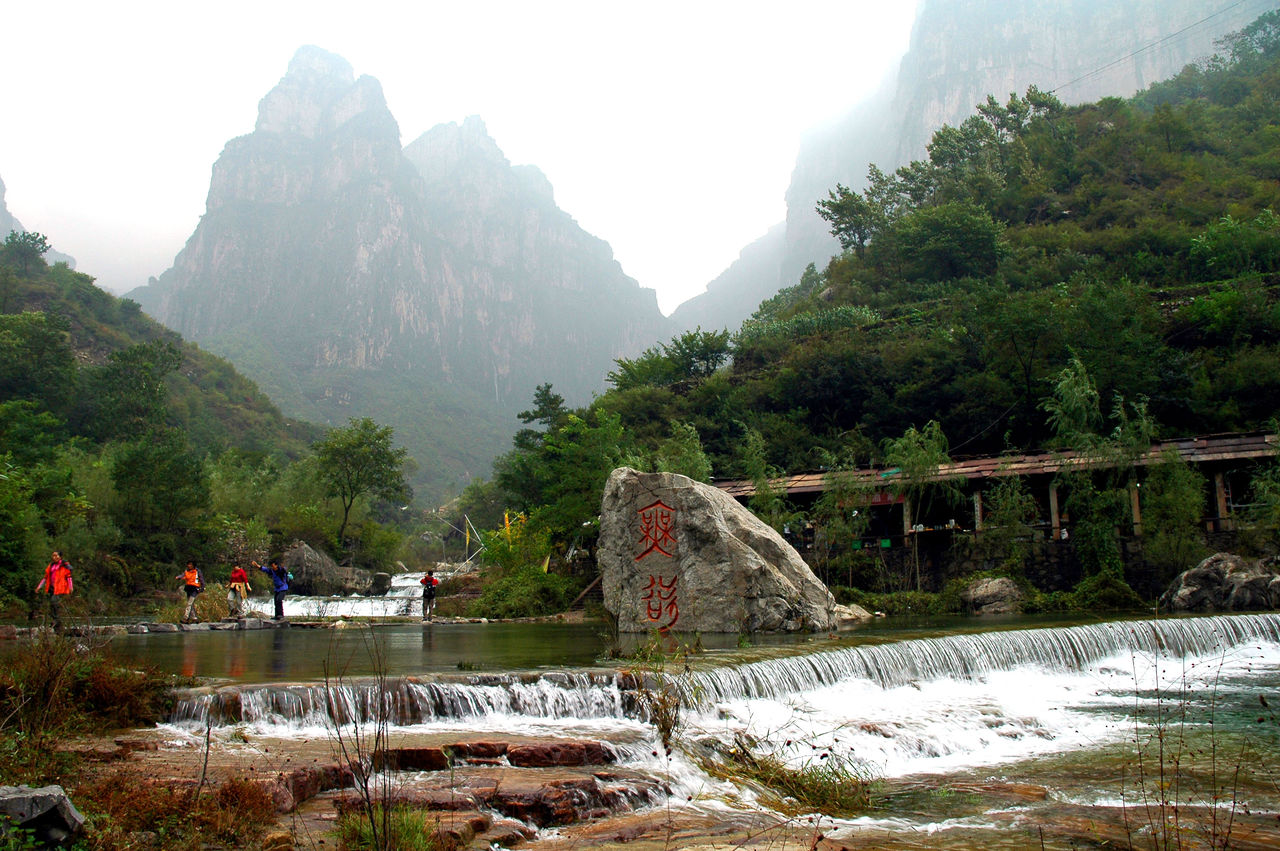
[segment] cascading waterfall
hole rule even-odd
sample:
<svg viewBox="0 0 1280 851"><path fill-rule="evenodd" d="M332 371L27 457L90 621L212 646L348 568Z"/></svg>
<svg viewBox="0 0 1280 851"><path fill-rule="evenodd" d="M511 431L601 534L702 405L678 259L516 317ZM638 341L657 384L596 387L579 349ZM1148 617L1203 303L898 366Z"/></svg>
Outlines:
<svg viewBox="0 0 1280 851"><path fill-rule="evenodd" d="M1280 643L1280 614L1263 614L1107 623L1058 628L979 633L850 648L701 671L684 685L687 703L706 703L739 698L770 698L812 690L854 677L887 688L942 678L966 680L1029 665L1056 671L1077 671L1090 664L1122 654L1164 655L1173 658L1216 653L1249 641Z"/></svg>
<svg viewBox="0 0 1280 851"><path fill-rule="evenodd" d="M178 700L169 720L176 725L203 727L210 719L215 726L242 723L263 726L314 727L384 719L397 726L499 715L517 715L546 718L619 718L624 716L624 695L614 676L605 674L563 673L531 677L504 675L470 677L466 682L409 678L324 684L272 685L222 688L211 693L194 692Z"/></svg>
<svg viewBox="0 0 1280 851"><path fill-rule="evenodd" d="M937 680L972 681L997 672L1033 668L1054 672L1072 672L1115 656L1137 654L1175 658L1211 655L1248 642L1280 643L1280 615L1265 614L1107 623L1071 627L992 632L860 646L702 670L685 677L667 678L682 691L686 706L707 708L730 701L787 700L838 684L883 690ZM234 686L190 693L178 701L169 721L186 727L243 723L287 729L383 718L398 726L495 716L585 720L635 718L644 712L625 681L611 671L517 675L479 675L451 678L408 678L328 684Z"/></svg>
<svg viewBox="0 0 1280 851"><path fill-rule="evenodd" d="M421 615L422 579L424 572L413 572L392 576L391 586L386 595L369 597L356 595L345 597L316 597L293 595L286 596L284 604L285 616L291 618L340 617L349 618L417 617ZM250 608L268 616L272 611L271 597L250 599ZM440 572L437 578L446 578L451 574Z"/></svg>

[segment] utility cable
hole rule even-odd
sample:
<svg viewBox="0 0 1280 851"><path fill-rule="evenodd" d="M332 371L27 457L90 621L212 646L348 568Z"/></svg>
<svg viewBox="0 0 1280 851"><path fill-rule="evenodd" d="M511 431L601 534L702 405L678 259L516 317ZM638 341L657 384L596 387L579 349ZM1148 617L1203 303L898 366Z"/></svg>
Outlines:
<svg viewBox="0 0 1280 851"><path fill-rule="evenodd" d="M1090 71L1050 90L1049 94L1054 94L1079 82L1102 73L1107 70L1164 44L1207 22L1249 2L1249 0L1236 0L1238 1L1173 33L1134 51L1125 56Z"/></svg>

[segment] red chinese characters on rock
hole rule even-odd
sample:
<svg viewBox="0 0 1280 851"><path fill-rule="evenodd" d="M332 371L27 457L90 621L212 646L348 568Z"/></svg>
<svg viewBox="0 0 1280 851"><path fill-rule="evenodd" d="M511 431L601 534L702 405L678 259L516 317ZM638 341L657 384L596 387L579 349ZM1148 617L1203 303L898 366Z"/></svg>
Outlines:
<svg viewBox="0 0 1280 851"><path fill-rule="evenodd" d="M646 616L649 621L660 624L659 629L668 629L676 624L679 618L679 611L677 593L677 585L678 577L672 577L668 580L662 577L651 574L642 599L646 604Z"/></svg>
<svg viewBox="0 0 1280 851"><path fill-rule="evenodd" d="M657 501L639 510L642 539L639 544L648 546L634 560L639 561L655 552L668 558L673 558L676 541L674 532L676 512L673 508Z"/></svg>
<svg viewBox="0 0 1280 851"><path fill-rule="evenodd" d="M652 555L668 558L674 558L676 543L676 510L659 500L638 510L641 535L640 546L643 550L634 558L638 562ZM661 629L668 629L676 624L679 618L677 587L678 576L668 578L650 573L647 585L641 598L645 605L645 617Z"/></svg>

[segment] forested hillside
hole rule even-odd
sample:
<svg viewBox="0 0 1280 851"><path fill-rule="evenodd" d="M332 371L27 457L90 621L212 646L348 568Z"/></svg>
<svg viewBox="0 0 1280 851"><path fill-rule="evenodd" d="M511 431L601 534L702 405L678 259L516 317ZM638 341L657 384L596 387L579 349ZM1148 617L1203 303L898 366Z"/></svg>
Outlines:
<svg viewBox="0 0 1280 851"><path fill-rule="evenodd" d="M76 604L82 614L107 612L125 598L173 587L174 566L190 558L208 568L237 559L260 558L297 538L349 555L357 565L386 564L403 538L370 517L370 501L359 498L342 548L336 546L344 514L324 485L323 464L311 451L322 430L309 424L288 421L264 395L226 361L205 352L144 315L137 304L99 289L92 278L62 264L46 265L47 242L41 234L13 232L0 249L0 611L28 598L52 549L58 549L75 564Z"/></svg>
<svg viewBox="0 0 1280 851"><path fill-rule="evenodd" d="M1263 428L1280 412L1280 217L1280 14L1270 13L1223 42L1220 55L1134 97L1069 107L1035 88L1002 101L989 97L973 118L935 133L927 158L887 174L872 167L866 192L834 187L819 209L845 251L769 300L733 335L689 332L634 359L619 359L608 390L588 408L571 413L545 387L524 420L544 426L524 433L495 469L495 484L469 491L468 506L506 501L569 542L593 519L603 476L617 462L733 478L862 464L881 459L905 436L930 435L954 456L1060 446L1064 438L1063 379L1079 379L1087 409L1076 420L1104 436L1138 419L1162 436Z"/></svg>

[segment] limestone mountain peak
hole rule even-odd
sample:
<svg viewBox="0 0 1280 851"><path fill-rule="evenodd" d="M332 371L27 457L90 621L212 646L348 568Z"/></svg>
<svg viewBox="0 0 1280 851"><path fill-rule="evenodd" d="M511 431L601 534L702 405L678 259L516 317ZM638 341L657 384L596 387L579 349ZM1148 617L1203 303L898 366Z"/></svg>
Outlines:
<svg viewBox="0 0 1280 851"><path fill-rule="evenodd" d="M314 138L339 128L360 116L372 117L376 125L394 124L379 82L374 77L362 76L357 80L352 69L345 59L314 46L305 46L295 54L284 77L261 101L255 131L264 134L293 135ZM394 134L398 142L398 126Z"/></svg>
<svg viewBox="0 0 1280 851"><path fill-rule="evenodd" d="M303 48L279 83L262 99L256 131L228 142L214 167L206 214L169 271L133 295L150 314L240 366L291 415L329 424L362 414L392 426L422 467L414 488L439 497L484 470L514 432L515 417L540 383L551 382L568 400L585 400L598 391L614 358L632 356L669 331L653 293L626 276L606 243L585 232L555 204L548 180L535 167L513 167L478 116L433 128L405 148L375 79L354 76L344 61L316 48Z"/></svg>

